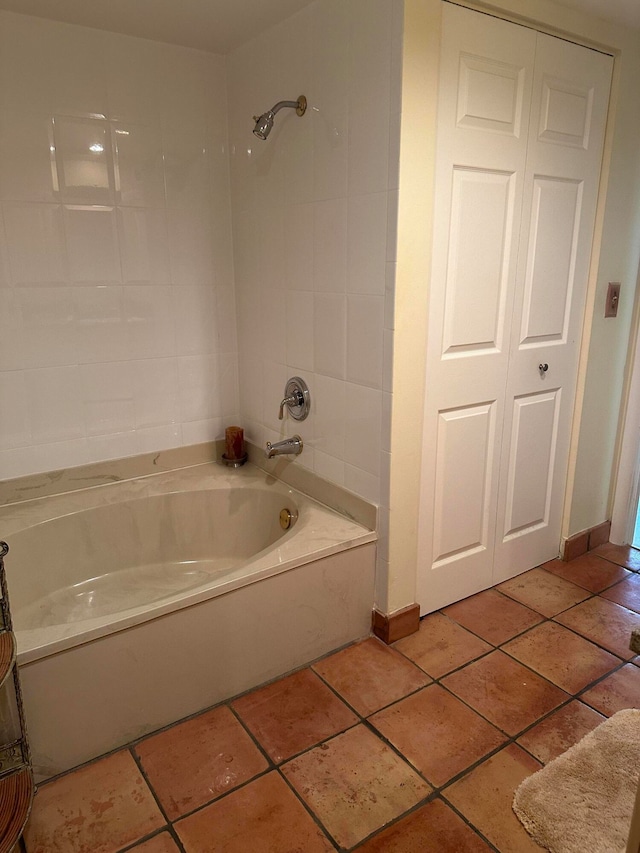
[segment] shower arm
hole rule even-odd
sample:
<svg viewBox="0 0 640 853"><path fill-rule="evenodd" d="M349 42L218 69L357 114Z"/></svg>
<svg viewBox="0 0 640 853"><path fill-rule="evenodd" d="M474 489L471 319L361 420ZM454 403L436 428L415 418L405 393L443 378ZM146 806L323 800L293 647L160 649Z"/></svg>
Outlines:
<svg viewBox="0 0 640 853"><path fill-rule="evenodd" d="M273 116L283 108L291 108L295 109L298 116L302 116L306 110L307 104L305 96L304 95L299 97L296 101L289 100L277 102L272 108L264 114ZM259 121L263 116L253 116L254 121Z"/></svg>

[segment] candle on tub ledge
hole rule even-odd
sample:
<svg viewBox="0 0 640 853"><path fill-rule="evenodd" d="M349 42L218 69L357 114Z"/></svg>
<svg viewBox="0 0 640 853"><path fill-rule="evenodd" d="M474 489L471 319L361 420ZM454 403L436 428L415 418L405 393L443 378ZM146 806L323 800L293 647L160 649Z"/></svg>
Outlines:
<svg viewBox="0 0 640 853"><path fill-rule="evenodd" d="M244 444L244 437L243 428L236 426L228 426L225 431L225 452L223 457L225 461L230 463L237 462L243 462L246 458L246 454Z"/></svg>

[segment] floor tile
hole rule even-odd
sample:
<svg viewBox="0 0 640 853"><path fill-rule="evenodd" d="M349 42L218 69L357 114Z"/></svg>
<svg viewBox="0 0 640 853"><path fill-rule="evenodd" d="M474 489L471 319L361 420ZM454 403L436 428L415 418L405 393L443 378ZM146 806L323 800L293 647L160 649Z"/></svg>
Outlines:
<svg viewBox="0 0 640 853"><path fill-rule="evenodd" d="M493 645L500 645L510 639L542 621L543 616L493 589L490 589L451 605L443 610L446 615Z"/></svg>
<svg viewBox="0 0 640 853"><path fill-rule="evenodd" d="M276 770L272 771L188 817L176 822L175 829L187 853L271 853L327 853L335 849Z"/></svg>
<svg viewBox="0 0 640 853"><path fill-rule="evenodd" d="M268 762L230 710L224 705L172 727L139 743L135 749L149 781L168 817L173 820L199 807L254 777L268 768Z"/></svg>
<svg viewBox="0 0 640 853"><path fill-rule="evenodd" d="M442 684L495 725L510 735L515 735L568 699L568 695L500 651L495 652L442 679Z"/></svg>
<svg viewBox="0 0 640 853"><path fill-rule="evenodd" d="M619 605L600 597L595 597L556 617L556 621L568 627L622 658L629 659L635 655L628 649L632 630L638 627L640 620L637 614Z"/></svg>
<svg viewBox="0 0 640 853"><path fill-rule="evenodd" d="M433 678L438 678L491 650L491 646L464 629L446 616L439 613L434 613L427 616L420 621L419 631L395 643L393 647L412 660Z"/></svg>
<svg viewBox="0 0 640 853"><path fill-rule="evenodd" d="M374 638L370 638L340 651L316 663L312 668L326 681L362 716L368 716L378 710L430 683L431 679L422 671L398 652Z"/></svg>
<svg viewBox="0 0 640 853"><path fill-rule="evenodd" d="M535 756L541 763L546 764L563 753L607 718L581 702L574 700L551 714L519 738L517 742Z"/></svg>
<svg viewBox="0 0 640 853"><path fill-rule="evenodd" d="M179 849L175 842L168 832L164 832L152 839L146 842L140 844L131 849L131 853L180 853Z"/></svg>
<svg viewBox="0 0 640 853"><path fill-rule="evenodd" d="M621 660L566 628L553 622L545 622L503 646L504 651L569 693L576 693L608 672L620 665Z"/></svg>
<svg viewBox="0 0 640 853"><path fill-rule="evenodd" d="M606 543L593 550L592 553L634 571L640 571L640 551L629 546L621 546L610 543Z"/></svg>
<svg viewBox="0 0 640 853"><path fill-rule="evenodd" d="M568 562L556 560L543 564L542 568L592 592L597 593L628 576L629 572L620 566L592 553L588 553Z"/></svg>
<svg viewBox="0 0 640 853"><path fill-rule="evenodd" d="M274 762L280 762L357 723L359 718L310 670L305 669L252 692L233 702L232 706Z"/></svg>
<svg viewBox="0 0 640 853"><path fill-rule="evenodd" d="M625 580L602 593L602 597L612 601L620 605L637 613L640 613L640 575L632 574Z"/></svg>
<svg viewBox="0 0 640 853"><path fill-rule="evenodd" d="M25 834L25 840L30 853L112 853L143 838L164 825L165 821L131 754L127 751L121 751L93 763L38 788Z"/></svg>
<svg viewBox="0 0 640 853"><path fill-rule="evenodd" d="M621 669L609 676L598 684L581 695L581 699L605 715L610 716L620 710L628 708L640 708L640 669L632 664L625 664Z"/></svg>
<svg viewBox="0 0 640 853"><path fill-rule="evenodd" d="M505 742L505 736L494 727L439 685L432 685L382 711L370 718L370 722L388 740L436 787L441 786Z"/></svg>
<svg viewBox="0 0 640 853"><path fill-rule="evenodd" d="M529 836L512 810L512 801L516 789L524 779L540 768L539 763L517 746L512 744L483 763L443 792L443 796L448 800L493 844L504 853L540 853L541 849Z"/></svg>
<svg viewBox="0 0 640 853"><path fill-rule="evenodd" d="M364 726L359 725L283 765L282 772L340 846L349 848L417 804L431 792L430 788L405 761Z"/></svg>
<svg viewBox="0 0 640 853"><path fill-rule="evenodd" d="M491 849L455 812L439 798L420 808L357 848L353 853L488 853Z"/></svg>
<svg viewBox="0 0 640 853"><path fill-rule="evenodd" d="M498 585L497 589L547 617L551 617L571 607L589 596L588 592L563 578L539 568L538 567Z"/></svg>

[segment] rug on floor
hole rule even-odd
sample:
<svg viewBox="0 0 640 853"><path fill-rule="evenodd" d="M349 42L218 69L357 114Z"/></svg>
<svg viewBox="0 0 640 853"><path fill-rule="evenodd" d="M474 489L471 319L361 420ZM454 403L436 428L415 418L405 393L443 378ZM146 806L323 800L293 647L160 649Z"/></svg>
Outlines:
<svg viewBox="0 0 640 853"><path fill-rule="evenodd" d="M513 809L525 828L536 842L553 853L624 853L626 845L640 771L640 710L629 709L618 712L541 770L524 780L515 792Z"/></svg>

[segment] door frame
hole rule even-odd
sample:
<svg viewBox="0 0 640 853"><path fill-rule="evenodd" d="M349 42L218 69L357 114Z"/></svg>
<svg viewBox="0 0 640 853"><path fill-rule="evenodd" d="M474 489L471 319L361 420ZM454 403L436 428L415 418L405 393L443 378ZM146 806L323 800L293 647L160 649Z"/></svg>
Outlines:
<svg viewBox="0 0 640 853"><path fill-rule="evenodd" d="M640 266L636 281L636 295L629 339L629 345L623 402L620 418L617 461L613 486L610 540L613 544L626 545L632 542L640 490L640 295L638 291L640 284Z"/></svg>
<svg viewBox="0 0 640 853"><path fill-rule="evenodd" d="M415 603L417 578L418 498L420 491L420 465L416 463L416 450L421 442L426 352L427 297L430 286L433 217L434 143L436 132L435 94L437 90L442 0L404 0L404 48L397 251L393 385L393 404L391 410L391 444L390 499L392 508L389 524L388 572L380 580L378 596L387 612L395 612ZM610 41L601 38L602 30L595 19L560 7L524 15L519 0L453 0L459 5L609 53L614 59L614 66L587 292L563 518L562 537L568 536L579 432L593 314L616 117L616 106L620 97L620 48L615 37Z"/></svg>

